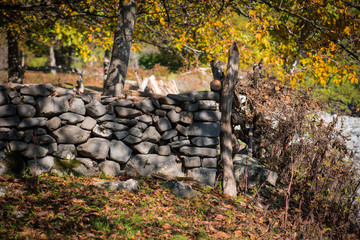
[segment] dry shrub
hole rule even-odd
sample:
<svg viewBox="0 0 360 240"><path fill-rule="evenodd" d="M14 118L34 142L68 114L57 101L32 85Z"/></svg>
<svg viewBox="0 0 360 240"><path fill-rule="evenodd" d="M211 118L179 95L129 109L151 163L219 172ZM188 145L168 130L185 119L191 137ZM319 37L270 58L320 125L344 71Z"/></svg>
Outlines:
<svg viewBox="0 0 360 240"><path fill-rule="evenodd" d="M233 117L233 125L240 125L241 129L235 132L237 138L248 144L250 126L253 130L253 155L272 170L276 171L279 175L280 187L284 189L283 206L286 206L286 217L289 212L289 217L284 220L285 226L287 219L293 223L293 230L300 239L319 238L329 237L335 239L346 238L347 234L355 232L359 233L358 216L359 209L357 201L357 190L359 186L359 174L353 163L352 154L347 150L344 137L335 129L336 119L330 124L323 123L317 115L321 105L312 99L309 92L301 91L283 85L273 77L263 77L259 74L250 73L247 78L240 81L236 87L236 96L243 95L247 96L247 102L242 105L236 101Z"/></svg>

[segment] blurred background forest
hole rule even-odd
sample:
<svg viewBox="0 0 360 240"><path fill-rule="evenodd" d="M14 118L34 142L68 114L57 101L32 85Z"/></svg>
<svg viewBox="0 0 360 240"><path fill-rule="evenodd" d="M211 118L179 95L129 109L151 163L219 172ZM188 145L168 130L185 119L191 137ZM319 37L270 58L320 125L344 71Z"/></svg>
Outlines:
<svg viewBox="0 0 360 240"><path fill-rule="evenodd" d="M263 59L266 76L274 76L287 85L309 91L317 98L330 106L331 111L340 111L347 114L359 115L360 102L359 85L359 36L360 6L358 1L329 1L323 0L301 1L212 1L137 1L136 22L133 35L127 80L136 80L136 73L141 79L155 74L156 80L175 81L180 91L207 89L212 78L209 62L216 59L226 62L227 50L233 41L237 41L240 52L240 68L243 72L251 70L254 63ZM116 22L120 5L119 1L79 1L75 3L71 1L4 1L0 5L0 21L1 25L0 44L0 82L7 82L9 78L8 58L9 44L13 47L17 46L16 54L19 73L24 72L23 83L50 83L67 87L74 87L79 77L74 71L87 71L83 78L85 86L102 91L104 71L110 60Z"/></svg>

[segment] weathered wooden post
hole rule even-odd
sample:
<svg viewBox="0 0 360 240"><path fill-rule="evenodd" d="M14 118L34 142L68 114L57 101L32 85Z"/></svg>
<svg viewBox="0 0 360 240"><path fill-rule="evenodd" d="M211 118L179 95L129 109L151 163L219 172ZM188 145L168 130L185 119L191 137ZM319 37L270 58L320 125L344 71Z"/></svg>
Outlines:
<svg viewBox="0 0 360 240"><path fill-rule="evenodd" d="M232 197L236 197L237 193L236 182L234 174L234 168L232 158L232 129L231 120L232 106L235 84L238 74L239 52L235 41L231 47L229 51L229 55L226 75L224 76L219 62L215 61L211 63L212 70L213 72L214 80L219 80L222 82L221 91L221 95L220 110L222 114L220 124L221 124L220 143L221 154L220 156L222 161L224 165L223 178L223 190L225 195Z"/></svg>

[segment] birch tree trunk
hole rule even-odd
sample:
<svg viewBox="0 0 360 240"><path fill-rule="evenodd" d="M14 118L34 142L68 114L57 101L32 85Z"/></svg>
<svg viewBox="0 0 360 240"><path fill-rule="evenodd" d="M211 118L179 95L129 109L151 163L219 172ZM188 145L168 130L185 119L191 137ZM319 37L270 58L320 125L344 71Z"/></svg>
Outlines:
<svg viewBox="0 0 360 240"><path fill-rule="evenodd" d="M111 96L120 96L123 91L125 82L129 59L132 40L133 31L136 19L136 2L132 0L127 3L122 0L120 3L120 9L117 21L116 28L114 35L114 41L111 60L108 74L106 79L104 82L103 95Z"/></svg>
<svg viewBox="0 0 360 240"><path fill-rule="evenodd" d="M53 75L56 76L56 63L55 52L53 44L50 45L49 54L50 64L51 70L50 70Z"/></svg>
<svg viewBox="0 0 360 240"><path fill-rule="evenodd" d="M220 109L222 114L220 124L221 124L220 143L221 155L221 159L224 165L223 182L223 188L224 194L230 197L236 197L237 193L236 182L234 173L234 169L232 157L232 131L231 118L232 106L235 84L238 74L239 54L236 42L234 42L231 47L229 51L229 55L227 69L225 77L223 78L221 94L221 98Z"/></svg>

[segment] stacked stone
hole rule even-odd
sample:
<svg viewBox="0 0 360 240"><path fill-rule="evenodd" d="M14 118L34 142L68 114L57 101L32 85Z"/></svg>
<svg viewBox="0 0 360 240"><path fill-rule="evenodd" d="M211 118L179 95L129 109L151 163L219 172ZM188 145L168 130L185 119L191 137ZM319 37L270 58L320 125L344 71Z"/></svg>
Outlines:
<svg viewBox="0 0 360 240"><path fill-rule="evenodd" d="M155 172L176 176L188 176L210 185L214 184L216 172L218 151L217 147L220 130L219 122L221 115L218 108L219 95L215 92L190 92L177 95L170 94L165 97L140 100L130 100L107 97L97 100L88 95L77 95L71 90L55 87L50 84L19 86L13 89L6 87L0 88L0 158L6 159L6 154L13 153L21 154L27 166L33 170L35 155L37 160L37 173L52 171L56 171L56 161L67 162L75 160L77 164L71 170L83 175L96 175L101 171L111 175L118 175L125 171L129 174L137 174L148 176ZM0 175L6 171L5 164L0 165Z"/></svg>

